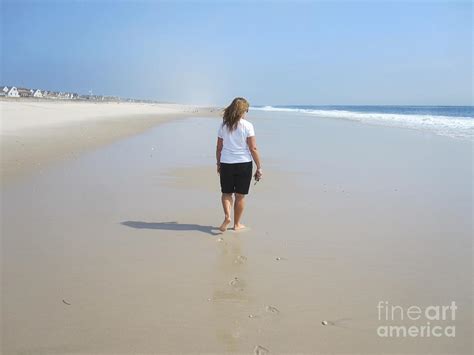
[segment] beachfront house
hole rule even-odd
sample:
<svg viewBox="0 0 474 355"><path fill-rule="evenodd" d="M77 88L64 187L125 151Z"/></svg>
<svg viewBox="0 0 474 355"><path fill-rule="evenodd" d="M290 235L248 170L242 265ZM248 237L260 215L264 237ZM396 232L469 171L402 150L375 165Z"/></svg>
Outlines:
<svg viewBox="0 0 474 355"><path fill-rule="evenodd" d="M59 92L58 98L61 99L69 99L69 94L65 92Z"/></svg>
<svg viewBox="0 0 474 355"><path fill-rule="evenodd" d="M40 91L42 90L37 89L35 91L34 89L33 96L33 97L40 98L44 97L43 96L42 92Z"/></svg>
<svg viewBox="0 0 474 355"><path fill-rule="evenodd" d="M7 97L20 97L19 93L16 87L11 87L8 92L7 95Z"/></svg>
<svg viewBox="0 0 474 355"><path fill-rule="evenodd" d="M31 97L32 95L32 94L30 90L31 89L23 88L18 88L17 91L20 97Z"/></svg>
<svg viewBox="0 0 474 355"><path fill-rule="evenodd" d="M6 86L4 86L2 90L3 94L4 92L6 96L7 92L8 94L9 88Z"/></svg>
<svg viewBox="0 0 474 355"><path fill-rule="evenodd" d="M53 91L44 91L43 93L43 97L45 98L54 99L58 98L58 93Z"/></svg>

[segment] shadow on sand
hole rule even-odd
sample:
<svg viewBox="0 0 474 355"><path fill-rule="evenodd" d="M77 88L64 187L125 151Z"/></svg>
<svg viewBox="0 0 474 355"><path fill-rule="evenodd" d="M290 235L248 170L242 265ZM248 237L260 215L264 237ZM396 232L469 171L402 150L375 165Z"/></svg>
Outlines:
<svg viewBox="0 0 474 355"><path fill-rule="evenodd" d="M174 231L197 231L201 232L215 236L221 234L217 227L211 226L205 226L197 224L189 224L174 222L154 222L132 221L126 221L120 223L129 227L140 229L152 229Z"/></svg>

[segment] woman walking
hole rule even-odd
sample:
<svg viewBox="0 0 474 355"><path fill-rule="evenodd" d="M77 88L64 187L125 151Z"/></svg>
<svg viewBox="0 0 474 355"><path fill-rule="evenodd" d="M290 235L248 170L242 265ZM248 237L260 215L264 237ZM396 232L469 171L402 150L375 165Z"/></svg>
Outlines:
<svg viewBox="0 0 474 355"><path fill-rule="evenodd" d="M248 193L252 176L252 157L255 162L257 169L254 175L255 180L258 181L262 178L262 172L260 159L256 144L255 132L252 124L244 118L249 108L249 104L246 99L239 97L234 99L230 105L224 110L223 117L223 121L219 128L218 133L216 153L217 165L217 173L220 174L220 182L222 195L221 199L225 217L223 222L219 229L223 232L226 231L228 226L231 222L231 214L232 204L234 207L234 230L240 230L246 227L240 221L242 216L245 204L244 199ZM233 194L235 194L235 203L233 200Z"/></svg>

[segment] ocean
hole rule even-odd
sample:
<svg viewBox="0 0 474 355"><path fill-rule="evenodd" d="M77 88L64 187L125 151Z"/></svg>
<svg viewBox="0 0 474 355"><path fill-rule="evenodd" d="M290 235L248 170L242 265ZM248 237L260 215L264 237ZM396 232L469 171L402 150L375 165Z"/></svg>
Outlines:
<svg viewBox="0 0 474 355"><path fill-rule="evenodd" d="M325 118L344 119L358 121L362 123L382 125L428 131L438 135L447 136L454 138L472 140L474 137L474 106L379 106L361 106L339 105L322 106L306 105L289 105L287 106L257 106L250 108L256 110L295 113L301 114L310 118L327 117Z"/></svg>

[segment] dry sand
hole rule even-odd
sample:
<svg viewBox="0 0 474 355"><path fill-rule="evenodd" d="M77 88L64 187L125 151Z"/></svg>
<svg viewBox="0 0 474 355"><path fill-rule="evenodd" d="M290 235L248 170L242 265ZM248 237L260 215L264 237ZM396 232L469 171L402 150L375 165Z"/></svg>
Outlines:
<svg viewBox="0 0 474 355"><path fill-rule="evenodd" d="M250 190L243 222L250 227L246 232L218 234L217 228L222 218L214 159L217 118L190 118L173 120L134 136L79 155L5 186L2 190L2 348L4 354L135 354L232 353L251 354L258 345L276 354L358 353L467 354L472 350L472 258L470 160L470 144L413 131L364 125L354 122L319 119L313 122L295 119L279 121L274 117L252 113L265 169L264 179ZM456 325L456 338L381 338L375 333L378 326L388 324L377 319L378 301L405 306L447 305L454 300L459 307L456 321L439 323Z"/></svg>
<svg viewBox="0 0 474 355"><path fill-rule="evenodd" d="M77 156L82 152L93 149L121 138L142 132L149 128L172 119L206 114L211 115L217 114L214 108L206 108L189 105L169 104L113 103L62 102L58 101L15 99L2 99L0 103L1 118L0 123L0 136L1 142L0 153L1 174L0 179L2 183L7 183L13 179L27 175L32 172L41 170L51 163Z"/></svg>

